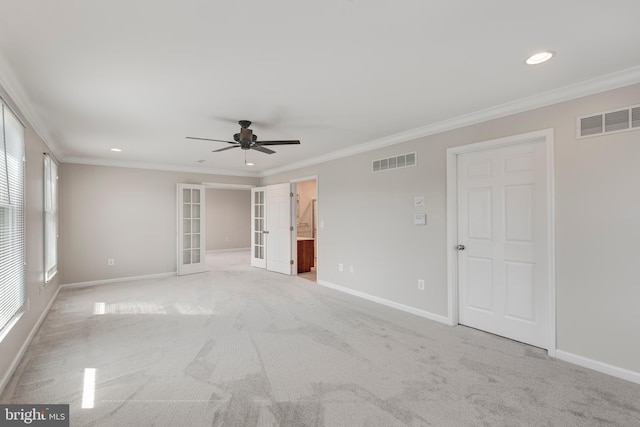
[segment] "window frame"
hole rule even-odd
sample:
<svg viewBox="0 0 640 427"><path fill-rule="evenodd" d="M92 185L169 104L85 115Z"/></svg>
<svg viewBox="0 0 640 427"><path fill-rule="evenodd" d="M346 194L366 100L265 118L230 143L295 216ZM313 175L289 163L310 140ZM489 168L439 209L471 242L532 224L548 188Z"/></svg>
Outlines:
<svg viewBox="0 0 640 427"><path fill-rule="evenodd" d="M45 286L54 278L58 271L58 231L59 227L58 222L58 176L57 174L58 166L56 162L50 154L44 152L43 169L43 183L44 187L43 196L43 227L44 233L43 237L44 263L44 284Z"/></svg>
<svg viewBox="0 0 640 427"><path fill-rule="evenodd" d="M2 341L24 312L26 297L26 196L25 179L26 173L24 129L24 124L5 102L0 98L0 176L0 341Z"/></svg>

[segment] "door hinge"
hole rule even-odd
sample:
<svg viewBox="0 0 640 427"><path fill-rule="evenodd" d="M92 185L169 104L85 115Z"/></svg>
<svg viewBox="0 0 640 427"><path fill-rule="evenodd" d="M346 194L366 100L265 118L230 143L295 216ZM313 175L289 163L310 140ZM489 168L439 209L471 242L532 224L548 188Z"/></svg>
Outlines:
<svg viewBox="0 0 640 427"><path fill-rule="evenodd" d="M290 193L290 196L292 199L294 194L291 192Z"/></svg>
<svg viewBox="0 0 640 427"><path fill-rule="evenodd" d="M290 260L290 265L293 265L294 263L294 261L292 260Z"/></svg>
<svg viewBox="0 0 640 427"><path fill-rule="evenodd" d="M292 226L290 226L290 231L293 231L294 229L294 227Z"/></svg>

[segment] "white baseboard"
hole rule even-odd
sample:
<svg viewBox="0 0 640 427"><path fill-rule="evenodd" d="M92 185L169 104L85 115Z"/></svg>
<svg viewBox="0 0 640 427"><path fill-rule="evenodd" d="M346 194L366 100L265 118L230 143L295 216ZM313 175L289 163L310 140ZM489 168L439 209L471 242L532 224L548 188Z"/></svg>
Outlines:
<svg viewBox="0 0 640 427"><path fill-rule="evenodd" d="M640 384L640 372L636 372L591 359L568 352L560 350L556 350L556 358L564 361L590 369L622 379L635 383Z"/></svg>
<svg viewBox="0 0 640 427"><path fill-rule="evenodd" d="M555 351L555 357L560 360L564 361L635 383L640 384L640 373L622 368L557 349ZM449 325L451 325L450 320L448 317L435 314L422 310L374 296L358 291L324 281L318 279L317 284L358 297L387 306L438 322Z"/></svg>
<svg viewBox="0 0 640 427"><path fill-rule="evenodd" d="M206 250L206 253L218 253L225 252L244 251L249 251L250 249L250 247L245 247L247 248L236 248L220 249Z"/></svg>
<svg viewBox="0 0 640 427"><path fill-rule="evenodd" d="M67 288L90 286L123 282L126 282L139 280L156 279L176 276L177 272L168 272L166 273L162 273L146 275L138 276L125 277L92 281L72 283L60 285L60 287Z"/></svg>
<svg viewBox="0 0 640 427"><path fill-rule="evenodd" d="M412 314L431 320L448 325L450 324L448 317L429 312L419 309L395 302L371 295L358 291L338 285L333 284L322 280L318 280L317 283L323 286L358 297Z"/></svg>
<svg viewBox="0 0 640 427"><path fill-rule="evenodd" d="M48 314L60 291L60 287L59 285L46 307L43 311L18 352L14 358L9 368L0 381L0 396L4 391L4 390L18 366L22 359L29 345Z"/></svg>

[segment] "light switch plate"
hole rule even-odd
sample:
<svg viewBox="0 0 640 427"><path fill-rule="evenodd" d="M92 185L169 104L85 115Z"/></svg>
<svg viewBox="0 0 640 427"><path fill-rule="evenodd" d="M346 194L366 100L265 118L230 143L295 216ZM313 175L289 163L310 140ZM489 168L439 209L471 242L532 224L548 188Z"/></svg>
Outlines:
<svg viewBox="0 0 640 427"><path fill-rule="evenodd" d="M420 207L425 206L426 202L426 200L425 196L414 196L414 207Z"/></svg>
<svg viewBox="0 0 640 427"><path fill-rule="evenodd" d="M415 214L414 217L414 225L426 225L426 214Z"/></svg>

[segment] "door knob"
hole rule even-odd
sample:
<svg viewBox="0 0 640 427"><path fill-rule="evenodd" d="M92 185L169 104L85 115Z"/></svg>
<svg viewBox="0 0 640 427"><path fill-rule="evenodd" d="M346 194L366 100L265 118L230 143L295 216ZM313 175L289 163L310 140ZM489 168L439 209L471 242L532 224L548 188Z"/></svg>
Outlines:
<svg viewBox="0 0 640 427"><path fill-rule="evenodd" d="M263 231L262 230L263 234L269 234L269 231L265 231L267 230Z"/></svg>
<svg viewBox="0 0 640 427"><path fill-rule="evenodd" d="M465 250L465 246L461 244L457 245L456 249L460 251L461 251Z"/></svg>

